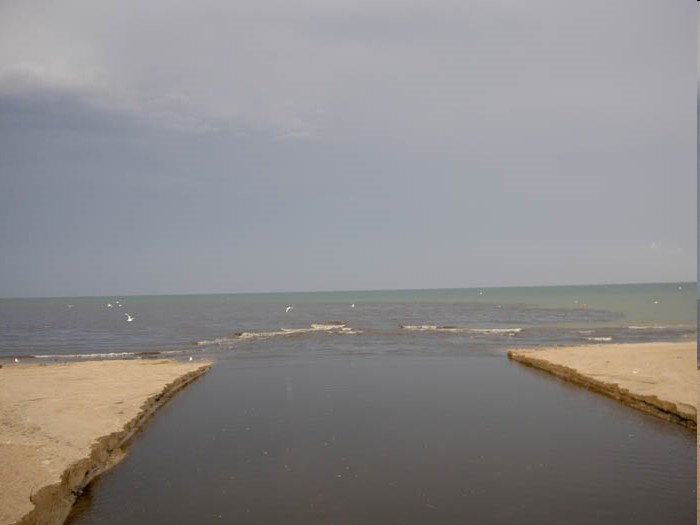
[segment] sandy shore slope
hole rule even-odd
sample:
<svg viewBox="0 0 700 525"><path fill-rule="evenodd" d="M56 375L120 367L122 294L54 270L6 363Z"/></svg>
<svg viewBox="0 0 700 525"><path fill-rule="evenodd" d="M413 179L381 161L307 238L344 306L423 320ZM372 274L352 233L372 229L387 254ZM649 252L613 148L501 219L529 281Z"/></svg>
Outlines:
<svg viewBox="0 0 700 525"><path fill-rule="evenodd" d="M180 389L209 369L210 363L183 363L161 360L130 360L126 361L100 361L44 365L6 365L0 369L0 524L23 523L62 523L80 490L93 478L117 462L123 455L121 447L158 407Z"/></svg>
<svg viewBox="0 0 700 525"><path fill-rule="evenodd" d="M697 394L696 357L697 341L673 343L651 343L549 348L536 350L511 350L508 354L509 358L548 372L614 398L628 405L676 423L695 429L697 424Z"/></svg>

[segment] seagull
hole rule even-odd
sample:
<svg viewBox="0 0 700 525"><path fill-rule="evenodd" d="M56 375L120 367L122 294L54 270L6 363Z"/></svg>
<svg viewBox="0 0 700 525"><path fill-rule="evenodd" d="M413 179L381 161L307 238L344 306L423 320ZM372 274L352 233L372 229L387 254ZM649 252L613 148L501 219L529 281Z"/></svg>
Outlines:
<svg viewBox="0 0 700 525"><path fill-rule="evenodd" d="M14 362L16 363L20 363L19 362L18 358L14 358Z"/></svg>
<svg viewBox="0 0 700 525"><path fill-rule="evenodd" d="M191 355L189 358L189 361L193 361L193 359Z"/></svg>
<svg viewBox="0 0 700 525"><path fill-rule="evenodd" d="M127 313L124 314L127 316L127 322L131 322L135 319Z"/></svg>
<svg viewBox="0 0 700 525"><path fill-rule="evenodd" d="M351 308L355 308L355 304L353 304L355 303L351 304Z"/></svg>
<svg viewBox="0 0 700 525"><path fill-rule="evenodd" d="M114 306L110 303L106 303L108 304L106 305L108 308L112 308Z"/></svg>
<svg viewBox="0 0 700 525"><path fill-rule="evenodd" d="M285 312L287 313L293 309L293 306L287 306Z"/></svg>

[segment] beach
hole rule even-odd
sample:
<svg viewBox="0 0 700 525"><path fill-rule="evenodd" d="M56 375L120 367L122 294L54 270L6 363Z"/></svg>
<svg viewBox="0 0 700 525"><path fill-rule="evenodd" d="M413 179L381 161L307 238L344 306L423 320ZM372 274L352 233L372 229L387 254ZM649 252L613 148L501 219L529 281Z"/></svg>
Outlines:
<svg viewBox="0 0 700 525"><path fill-rule="evenodd" d="M625 404L652 414L672 422L696 429L697 425L697 404L700 397L700 372L696 365L697 342L657 343L548 348L537 350L512 350L507 354L509 358L581 385L619 400ZM696 493L697 499L697 523L700 523L700 482L698 482ZM700 473L700 441L697 441L697 468Z"/></svg>
<svg viewBox="0 0 700 525"><path fill-rule="evenodd" d="M179 390L208 370L211 364L207 362L184 363L164 360L125 360L121 361L94 361L46 365L26 364L5 364L0 371L0 524L23 523L62 523L75 499L91 480L118 462L124 453L121 448L155 411Z"/></svg>
<svg viewBox="0 0 700 525"><path fill-rule="evenodd" d="M515 349L508 352L510 359L545 371L616 399L625 404L673 422L695 429L697 422L697 392L696 359L697 341L690 342L596 345L589 346L548 348L533 350Z"/></svg>
<svg viewBox="0 0 700 525"><path fill-rule="evenodd" d="M120 366L123 357L147 371L156 358L216 362L209 372L160 411L128 444L128 452L119 465L82 488L97 469L74 469L75 483L60 485L64 492L26 488L24 494L0 486L3 497L32 508L28 500L72 503L67 523L245 523L453 523L464 516L475 523L499 522L537 525L563 515L571 525L590 524L592 508L598 522L635 525L691 522L696 513L696 439L692 431L507 358L507 350L593 345L667 343L696 340L696 291L689 283L644 285L289 294L120 297L135 320L127 323L113 298L0 300L0 404L27 411L30 403L67 406L99 389L78 378L61 382L71 387L57 403L52 387L27 372L60 369L60 364L102 360L98 367ZM16 446L9 462L0 457L0 479L23 474L60 480L62 469L46 473L52 466L32 440L42 432L31 418L24 417L25 426L15 433ZM67 441L70 431L84 424L76 417L54 433L54 447ZM120 445L102 444L106 466L120 458ZM95 438L111 431L102 422L93 432ZM111 391L135 392L137 387L112 385ZM0 411L1 427L9 427L9 416ZM135 403L133 419L149 395ZM23 374L4 387L13 370ZM108 374L127 379L133 372ZM692 350L687 367L694 372ZM96 409L109 415L110 405ZM41 522L37 516L22 523Z"/></svg>

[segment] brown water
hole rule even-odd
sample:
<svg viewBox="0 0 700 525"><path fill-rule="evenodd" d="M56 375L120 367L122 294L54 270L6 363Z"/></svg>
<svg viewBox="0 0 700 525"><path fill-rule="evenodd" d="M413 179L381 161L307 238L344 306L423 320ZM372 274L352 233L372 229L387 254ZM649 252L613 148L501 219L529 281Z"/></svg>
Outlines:
<svg viewBox="0 0 700 525"><path fill-rule="evenodd" d="M79 524L233 523L238 524L580 524L690 524L695 520L695 434L628 408L606 398L507 360L502 350L466 344L453 337L418 335L404 338L386 335L328 336L315 334L256 342L219 357L210 373L190 386L160 411L133 443L124 462L98 480L79 501L68 523Z"/></svg>

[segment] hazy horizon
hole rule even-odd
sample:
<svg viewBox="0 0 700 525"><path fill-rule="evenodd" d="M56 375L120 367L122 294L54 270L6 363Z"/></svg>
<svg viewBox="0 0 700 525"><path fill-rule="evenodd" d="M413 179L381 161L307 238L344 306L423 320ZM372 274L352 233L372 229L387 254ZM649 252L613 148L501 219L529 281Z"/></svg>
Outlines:
<svg viewBox="0 0 700 525"><path fill-rule="evenodd" d="M564 283L540 285L536 284L518 285L503 285L455 287L421 288L354 289L341 290L337 289L311 290L288 290L284 291L278 290L240 292L234 291L206 292L199 292L195 291L179 293L143 294L124 294L116 293L97 295L69 296L22 296L10 297L0 296L0 300L45 299L62 299L138 297L219 295L280 295L337 293L342 294L349 293L400 292L454 290L471 290L549 288L612 286L661 285L667 284L672 285L697 285L697 281L675 281L641 282L615 282L593 283Z"/></svg>
<svg viewBox="0 0 700 525"><path fill-rule="evenodd" d="M479 1L299 0L260 2L133 2L69 0L61 3L6 3L0 6L0 297L46 297L455 288L634 282L697 282L697 5L646 0L565 4L552 0L483 2Z"/></svg>

